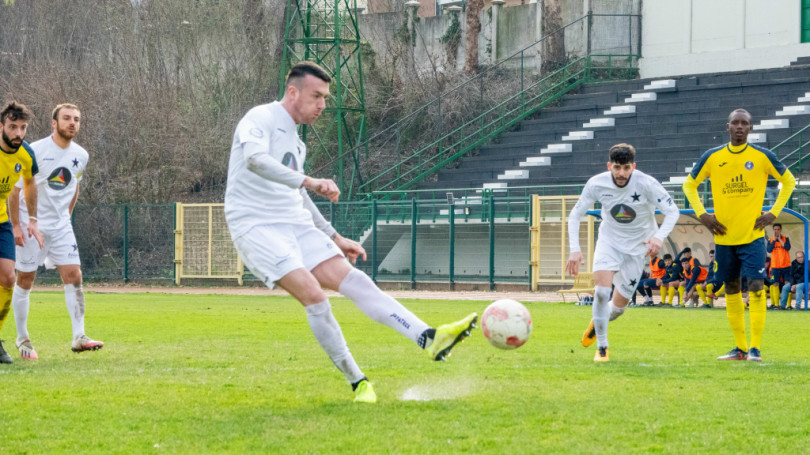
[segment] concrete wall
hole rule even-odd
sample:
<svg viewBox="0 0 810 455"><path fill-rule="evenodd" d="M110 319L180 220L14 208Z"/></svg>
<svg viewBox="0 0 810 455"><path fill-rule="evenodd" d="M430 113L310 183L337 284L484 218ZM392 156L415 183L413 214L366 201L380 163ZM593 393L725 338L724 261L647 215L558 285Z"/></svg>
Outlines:
<svg viewBox="0 0 810 455"><path fill-rule="evenodd" d="M643 17L642 58L640 62L641 77L652 77L768 68L784 66L800 56L810 55L810 43L800 43L800 12L801 0L644 0L643 5Z"/></svg>
<svg viewBox="0 0 810 455"><path fill-rule="evenodd" d="M502 59L518 52L541 39L542 3L528 3L523 5L505 6L500 9L499 17L497 47L497 58ZM417 38L413 51L414 66L417 71L430 71L434 66L444 71L447 60L444 46L439 40L451 24L451 15L421 17L415 26ZM591 39L593 53L628 53L632 43L634 53L638 53L637 19L620 18L612 17L594 17ZM403 22L406 12L401 11L388 13L359 15L359 26L363 38L371 44L378 55L400 51L395 46L395 34ZM582 20L565 30L566 54L580 56L587 52L587 20ZM483 65L492 63L491 34L493 29L491 8L487 7L480 15L482 29L478 41L479 62ZM641 0L614 0L610 1L594 1L592 6L594 14L639 14ZM563 26L582 18L586 12L588 0L561 0ZM459 16L462 36L456 57L456 70L462 69L465 62L466 20L463 11ZM540 54L539 45L525 53L528 58ZM527 66L539 66L539 61L526 61ZM627 36L632 24L633 35L628 43Z"/></svg>

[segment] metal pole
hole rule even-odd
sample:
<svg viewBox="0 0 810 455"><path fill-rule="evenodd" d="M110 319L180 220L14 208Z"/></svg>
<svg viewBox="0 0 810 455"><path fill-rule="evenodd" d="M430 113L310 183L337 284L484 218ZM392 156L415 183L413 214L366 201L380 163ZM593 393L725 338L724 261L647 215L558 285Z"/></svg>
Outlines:
<svg viewBox="0 0 810 455"><path fill-rule="evenodd" d="M417 202L415 198L412 198L411 203L412 207L411 220L411 264L410 271L411 289L416 289L416 251L417 229L417 222L418 218L417 213Z"/></svg>
<svg viewBox="0 0 810 455"><path fill-rule="evenodd" d="M174 239L174 251L177 252L177 234L176 236L177 228L177 203L172 204L173 214L173 227L172 232L176 233L175 234ZM175 264L172 268L172 281L176 283L177 281L177 266L175 260Z"/></svg>
<svg viewBox="0 0 810 455"><path fill-rule="evenodd" d="M376 282L377 272L377 265L376 263L377 259L376 255L377 255L377 201L376 199L372 201L372 240L371 263L371 276L372 280Z"/></svg>
<svg viewBox="0 0 810 455"><path fill-rule="evenodd" d="M489 242L490 246L489 263L489 289L494 291L495 287L494 274L495 276L495 204L494 197L489 198Z"/></svg>
<svg viewBox="0 0 810 455"><path fill-rule="evenodd" d="M449 204L449 272L449 282L452 290L454 283L454 259L455 221L455 215L454 204Z"/></svg>
<svg viewBox="0 0 810 455"><path fill-rule="evenodd" d="M124 265L123 278L125 283L129 281L128 272L128 220L128 209L129 205L125 203L123 210L124 210L123 235L123 253Z"/></svg>

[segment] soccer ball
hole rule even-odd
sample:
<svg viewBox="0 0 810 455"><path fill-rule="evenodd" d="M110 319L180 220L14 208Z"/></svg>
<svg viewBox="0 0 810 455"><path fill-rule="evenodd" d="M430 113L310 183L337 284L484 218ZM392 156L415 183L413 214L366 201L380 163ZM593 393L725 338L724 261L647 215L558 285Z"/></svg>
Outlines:
<svg viewBox="0 0 810 455"><path fill-rule="evenodd" d="M523 345L529 338L532 328L532 321L530 313L520 302L510 299L501 299L490 304L483 313L481 320L481 327L484 335L490 343L498 349L509 350L515 349Z"/></svg>

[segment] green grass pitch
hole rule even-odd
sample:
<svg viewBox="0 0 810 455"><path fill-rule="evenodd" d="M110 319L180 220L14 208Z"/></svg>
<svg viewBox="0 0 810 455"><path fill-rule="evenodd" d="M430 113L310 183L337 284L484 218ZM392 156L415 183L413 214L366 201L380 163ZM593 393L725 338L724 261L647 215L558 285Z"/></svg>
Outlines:
<svg viewBox="0 0 810 455"><path fill-rule="evenodd" d="M808 359L810 313L775 312L768 315L762 353L765 362L719 362L714 359L734 345L724 310L633 308L610 326L611 363L593 364L593 348L580 347L580 335L590 318L590 307L543 303L528 303L535 324L530 342L516 351L499 351L489 346L478 329L446 362L430 362L424 352L392 330L370 321L344 298L331 301L354 356L375 385L379 401L376 405L353 404L351 390L312 337L302 308L289 297L144 294L88 294L87 333L107 343L102 351L78 354L69 352L70 324L61 292L34 292L29 327L41 360L22 362L13 346L15 330L12 314L0 334L16 363L0 366L0 454L117 453L502 453L803 453L810 444L810 371ZM405 300L406 305L432 325L453 320L471 311L482 312L488 302Z"/></svg>

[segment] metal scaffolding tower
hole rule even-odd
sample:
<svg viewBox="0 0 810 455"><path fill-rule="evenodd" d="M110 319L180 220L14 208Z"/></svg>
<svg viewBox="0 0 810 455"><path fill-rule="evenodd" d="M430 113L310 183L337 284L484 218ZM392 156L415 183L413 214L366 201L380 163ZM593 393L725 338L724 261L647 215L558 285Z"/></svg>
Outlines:
<svg viewBox="0 0 810 455"><path fill-rule="evenodd" d="M333 176L344 195L349 196L355 188L347 188L356 178L346 178L345 172L354 172L354 166L348 160L356 161L358 150L357 145L364 143L367 134L360 37L357 20L356 0L287 0L284 52L281 70L281 98L284 90L283 81L292 64L305 60L313 61L328 71L333 79L326 108L314 125L301 125L301 136L308 148L308 155L316 159L328 157L332 159L337 158Z"/></svg>

